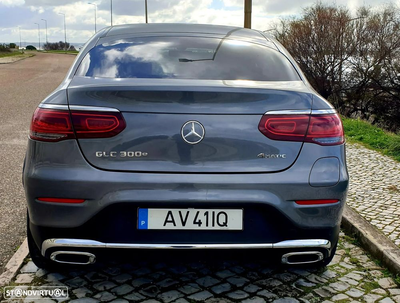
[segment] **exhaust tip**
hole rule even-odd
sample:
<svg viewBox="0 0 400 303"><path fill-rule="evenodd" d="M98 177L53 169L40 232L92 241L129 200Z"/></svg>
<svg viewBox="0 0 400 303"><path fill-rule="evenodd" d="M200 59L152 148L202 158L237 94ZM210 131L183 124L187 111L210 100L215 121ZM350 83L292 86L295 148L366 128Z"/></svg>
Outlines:
<svg viewBox="0 0 400 303"><path fill-rule="evenodd" d="M55 251L57 252L53 252L50 256L50 259L55 262L63 264L80 265L87 265L92 264L96 262L96 257L94 254L86 252L68 251Z"/></svg>
<svg viewBox="0 0 400 303"><path fill-rule="evenodd" d="M304 252L294 252L288 253L283 255L281 261L284 264L292 265L305 264L309 264L318 262L323 260L324 257L322 253L317 251L308 251Z"/></svg>

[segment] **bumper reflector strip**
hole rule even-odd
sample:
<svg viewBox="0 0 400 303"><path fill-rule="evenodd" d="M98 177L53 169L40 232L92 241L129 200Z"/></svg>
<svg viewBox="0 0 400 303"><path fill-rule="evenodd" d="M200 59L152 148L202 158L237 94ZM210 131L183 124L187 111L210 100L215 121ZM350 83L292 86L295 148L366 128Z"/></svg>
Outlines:
<svg viewBox="0 0 400 303"><path fill-rule="evenodd" d="M37 198L37 200L43 202L60 203L64 203L75 204L82 203L86 200L84 199L78 199L60 198Z"/></svg>
<svg viewBox="0 0 400 303"><path fill-rule="evenodd" d="M339 200L335 200L331 199L332 200L305 200L295 201L296 204L301 205L314 205L329 204L333 204L339 202Z"/></svg>

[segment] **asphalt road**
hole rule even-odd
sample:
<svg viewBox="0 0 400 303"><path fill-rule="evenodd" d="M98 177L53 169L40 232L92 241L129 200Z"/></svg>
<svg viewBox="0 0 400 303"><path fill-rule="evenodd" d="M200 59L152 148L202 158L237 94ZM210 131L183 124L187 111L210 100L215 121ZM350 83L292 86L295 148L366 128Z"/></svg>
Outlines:
<svg viewBox="0 0 400 303"><path fill-rule="evenodd" d="M36 56L10 64L0 64L0 182L0 275L4 270L4 266L25 238L26 212L25 198L21 180L22 165L25 153L30 122L32 114L38 104L60 84L75 57L70 55L38 53Z"/></svg>

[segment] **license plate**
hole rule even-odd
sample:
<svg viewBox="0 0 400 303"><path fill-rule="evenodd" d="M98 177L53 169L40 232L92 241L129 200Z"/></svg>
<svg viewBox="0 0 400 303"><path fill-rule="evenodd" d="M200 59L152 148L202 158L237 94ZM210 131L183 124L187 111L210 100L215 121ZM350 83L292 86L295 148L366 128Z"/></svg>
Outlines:
<svg viewBox="0 0 400 303"><path fill-rule="evenodd" d="M176 229L185 230L243 230L243 209L148 209L140 208L138 211L138 229L147 230L145 229L170 230Z"/></svg>

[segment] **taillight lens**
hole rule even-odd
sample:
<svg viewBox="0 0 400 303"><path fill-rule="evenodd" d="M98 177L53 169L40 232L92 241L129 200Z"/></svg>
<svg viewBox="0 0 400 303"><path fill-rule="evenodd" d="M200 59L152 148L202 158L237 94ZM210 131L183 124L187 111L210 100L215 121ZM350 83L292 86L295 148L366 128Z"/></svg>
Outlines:
<svg viewBox="0 0 400 303"><path fill-rule="evenodd" d="M264 115L259 124L259 130L270 139L276 140L299 141L303 141L305 137L310 119L310 115Z"/></svg>
<svg viewBox="0 0 400 303"><path fill-rule="evenodd" d="M34 113L32 119L30 129L30 138L35 140L44 141L55 142L67 139L75 138L69 113L68 111L53 110L47 109L37 108Z"/></svg>
<svg viewBox="0 0 400 303"><path fill-rule="evenodd" d="M126 124L121 113L117 112L86 112L74 111L70 112L65 110L58 110L37 108L33 116L30 129L30 138L35 140L51 142L55 142L68 139L77 138L106 138L115 136L123 130L126 126Z"/></svg>
<svg viewBox="0 0 400 303"><path fill-rule="evenodd" d="M336 114L330 114L328 115L312 115L310 120L310 124L308 130L306 140L308 142L316 143L322 145L336 145L344 143L344 133L342 123L340 117Z"/></svg>
<svg viewBox="0 0 400 303"><path fill-rule="evenodd" d="M126 125L125 120L120 112L106 112L102 113L96 112L84 112L72 111L71 113L73 125L77 136L77 138L105 138L112 137L118 134L125 129Z"/></svg>
<svg viewBox="0 0 400 303"><path fill-rule="evenodd" d="M258 127L261 133L262 133L269 138L275 140L288 141L309 142L321 145L336 145L344 143L344 136L343 127L340 119L337 114L309 115L270 115L266 114L261 119Z"/></svg>

